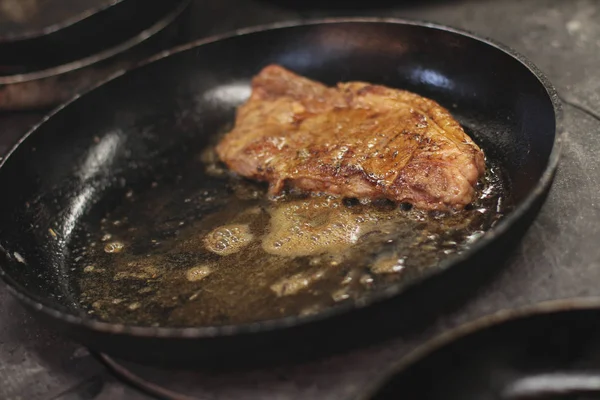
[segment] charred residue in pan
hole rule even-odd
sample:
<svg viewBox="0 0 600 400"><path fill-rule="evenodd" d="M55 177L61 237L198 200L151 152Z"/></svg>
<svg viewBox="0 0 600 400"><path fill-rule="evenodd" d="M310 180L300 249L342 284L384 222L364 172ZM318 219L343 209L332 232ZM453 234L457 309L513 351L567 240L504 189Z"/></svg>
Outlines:
<svg viewBox="0 0 600 400"><path fill-rule="evenodd" d="M207 151L181 171L181 175L154 182L145 190L127 192L121 204L97 223L79 227L79 240L71 245L81 306L90 314L105 321L152 326L192 326L232 324L314 313L338 303L354 301L380 288L399 283L407 284L419 278L425 270L438 267L441 261L463 251L495 224L511 209L511 201L502 169L494 159L487 159L487 172L478 184L476 200L462 212L420 211L407 204L396 205L386 201L363 203L354 199L336 199L328 197L309 197L291 193L274 202L267 199L266 186L231 176L216 160L213 151Z"/></svg>

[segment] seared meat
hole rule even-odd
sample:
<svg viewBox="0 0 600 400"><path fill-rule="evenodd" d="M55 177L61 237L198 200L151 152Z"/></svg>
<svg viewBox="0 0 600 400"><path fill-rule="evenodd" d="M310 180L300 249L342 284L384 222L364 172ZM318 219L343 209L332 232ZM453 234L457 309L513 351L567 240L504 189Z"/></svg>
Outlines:
<svg viewBox="0 0 600 400"><path fill-rule="evenodd" d="M409 92L361 82L339 83L334 89L297 75L277 65L265 67L253 80L251 98L238 109L235 126L216 147L219 157L234 171L246 177L270 182L270 194L277 194L287 185L307 191L367 199L385 198L398 202L408 202L425 209L462 208L472 200L476 183L485 170L483 152L467 135L446 109L433 101Z"/></svg>

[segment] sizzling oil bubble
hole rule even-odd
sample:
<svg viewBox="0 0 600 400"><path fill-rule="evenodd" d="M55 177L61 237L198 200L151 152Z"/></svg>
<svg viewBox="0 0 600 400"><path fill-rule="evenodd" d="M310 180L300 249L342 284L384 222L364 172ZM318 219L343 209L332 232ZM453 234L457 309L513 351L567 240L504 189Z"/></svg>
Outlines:
<svg viewBox="0 0 600 400"><path fill-rule="evenodd" d="M212 273L212 267L208 265L200 265L202 266L197 266L189 269L186 273L186 277L188 281L194 282L202 280L207 277Z"/></svg>
<svg viewBox="0 0 600 400"><path fill-rule="evenodd" d="M104 250L107 253L118 253L122 251L124 247L124 244L120 242L112 242L105 245Z"/></svg>
<svg viewBox="0 0 600 400"><path fill-rule="evenodd" d="M373 210L358 216L336 199L326 198L312 198L305 200L300 200L276 205L271 208L271 220L269 226L269 232L264 238L262 244L264 251L270 254L289 257L316 255L323 253L339 253L356 243L362 236L378 228L377 223L389 219L389 216L381 215ZM338 265L334 260L334 265Z"/></svg>
<svg viewBox="0 0 600 400"><path fill-rule="evenodd" d="M388 254L379 257L375 260L370 268L371 271L376 274L389 274L398 273L402 271L405 267L404 262L406 261L401 257L396 254Z"/></svg>
<svg viewBox="0 0 600 400"><path fill-rule="evenodd" d="M233 225L227 225L219 227L210 232L204 239L204 244L209 251L224 256L230 255L236 253L251 243L254 237L251 233L248 225L235 224Z"/></svg>
<svg viewBox="0 0 600 400"><path fill-rule="evenodd" d="M320 271L299 273L283 279L270 286L271 290L277 294L277 296L284 296L293 295L309 287L313 283L324 277L325 273L321 269Z"/></svg>
<svg viewBox="0 0 600 400"><path fill-rule="evenodd" d="M359 282L363 285L368 287L372 285L374 281L373 277L367 274L365 274L360 277Z"/></svg>
<svg viewBox="0 0 600 400"><path fill-rule="evenodd" d="M113 278L115 281L124 280L138 280L143 281L150 280L158 278L161 274L161 270L154 265L154 260L142 259L127 263L126 268L116 272Z"/></svg>
<svg viewBox="0 0 600 400"><path fill-rule="evenodd" d="M344 287L332 293L332 298L335 302L339 302L347 299L350 298L350 295L348 287Z"/></svg>

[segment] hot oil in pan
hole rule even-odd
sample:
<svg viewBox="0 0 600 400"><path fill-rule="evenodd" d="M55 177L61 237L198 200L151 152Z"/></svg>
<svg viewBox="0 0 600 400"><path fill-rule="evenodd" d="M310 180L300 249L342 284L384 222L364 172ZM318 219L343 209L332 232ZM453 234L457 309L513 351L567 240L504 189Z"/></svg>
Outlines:
<svg viewBox="0 0 600 400"><path fill-rule="evenodd" d="M394 283L407 284L420 276L424 270L437 267L442 260L462 251L494 224L511 208L500 166L492 160L487 161L488 171L479 184L477 200L464 211L454 213L418 211L407 205L396 206L387 202L360 203L354 200L340 200L327 197L302 197L288 194L285 199L274 202L267 200L265 187L248 181L234 178L211 161L211 152L209 157L187 168L187 174L167 182L157 182L141 193L128 192L122 204L95 227L88 229L86 243L78 243L86 251L79 261L77 278L81 294L80 303L90 313L105 321L154 326L190 326L234 324L294 315L310 314L337 303L356 300L374 290Z"/></svg>

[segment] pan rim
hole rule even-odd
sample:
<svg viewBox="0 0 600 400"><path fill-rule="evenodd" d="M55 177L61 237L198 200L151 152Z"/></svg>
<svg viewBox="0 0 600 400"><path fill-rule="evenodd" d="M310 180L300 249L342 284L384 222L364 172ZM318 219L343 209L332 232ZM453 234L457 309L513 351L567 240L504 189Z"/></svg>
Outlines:
<svg viewBox="0 0 600 400"><path fill-rule="evenodd" d="M171 11L153 22L148 28L125 40L118 44L91 55L59 65L54 66L36 71L10 75L0 76L0 83L5 85L25 83L37 80L58 76L85 68L119 55L130 49L146 41L166 28L177 19L190 4L192 0L173 0L181 3ZM136 65L126 70L134 69L139 65ZM70 101L64 104L70 103Z"/></svg>
<svg viewBox="0 0 600 400"><path fill-rule="evenodd" d="M127 0L106 0L101 4L88 8L72 16L57 22L51 23L36 29L29 29L17 34L10 34L0 35L0 43L4 43L14 41L19 41L38 38L48 34L54 33L69 27L87 19L110 8L126 1Z"/></svg>
<svg viewBox="0 0 600 400"><path fill-rule="evenodd" d="M378 24L395 24L423 27L459 35L487 44L515 59L531 72L545 89L554 110L555 134L553 145L546 167L531 191L517 207L477 241L466 251L442 262L437 268L426 273L416 281L406 286L394 285L374 293L369 298L330 307L316 314L301 316L294 315L281 318L234 325L187 327L154 327L120 324L101 321L66 309L62 310L56 305L31 293L12 279L0 265L0 275L13 295L28 306L49 316L69 324L80 326L95 331L144 338L196 339L247 334L253 334L285 329L325 320L393 298L472 257L503 234L527 212L541 195L549 188L558 165L563 142L562 106L557 91L543 73L528 59L506 46L468 31L430 22L398 18L358 17L349 17L300 20L274 23L245 28L193 41L161 52L132 68L122 70L74 97L51 112L25 134L0 162L0 170L23 142L48 120L82 96L129 72L173 55L204 45L222 40L259 32L289 28L329 24L359 23Z"/></svg>

